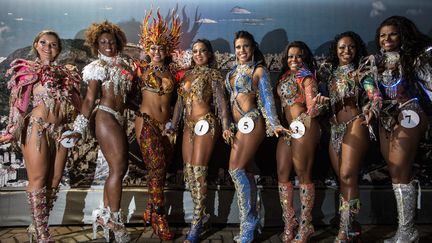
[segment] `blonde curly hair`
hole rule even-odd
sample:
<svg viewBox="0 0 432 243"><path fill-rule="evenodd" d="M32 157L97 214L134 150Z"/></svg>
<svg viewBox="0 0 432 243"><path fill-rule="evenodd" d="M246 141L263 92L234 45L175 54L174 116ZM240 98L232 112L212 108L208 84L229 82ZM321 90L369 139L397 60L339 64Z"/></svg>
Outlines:
<svg viewBox="0 0 432 243"><path fill-rule="evenodd" d="M92 23L87 29L85 33L86 40L85 43L87 45L91 48L93 54L97 55L99 46L98 45L98 39L103 33L107 33L111 34L115 37L116 41L116 44L118 52L121 52L126 44L127 43L127 39L125 34L118 25L112 23L106 20L100 23Z"/></svg>

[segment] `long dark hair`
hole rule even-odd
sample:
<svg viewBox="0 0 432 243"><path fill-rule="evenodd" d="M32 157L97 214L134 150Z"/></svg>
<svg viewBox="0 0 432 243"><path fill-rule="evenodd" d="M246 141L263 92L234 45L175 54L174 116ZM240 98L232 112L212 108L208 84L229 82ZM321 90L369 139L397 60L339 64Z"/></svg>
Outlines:
<svg viewBox="0 0 432 243"><path fill-rule="evenodd" d="M412 66L415 59L426 47L432 45L432 39L418 30L417 26L413 22L407 18L402 16L391 16L383 21L377 29L375 37L376 46L380 49L381 47L379 41L381 28L385 26L395 26L398 32L400 40L400 53L402 69L403 74L405 79L411 82L415 79L415 75Z"/></svg>
<svg viewBox="0 0 432 243"><path fill-rule="evenodd" d="M339 59L337 53L337 45L340 39L344 38L345 37L349 37L353 40L355 44L356 52L352 62L356 68L358 67L359 63L362 58L363 57L367 56L367 51L366 46L364 42L360 36L356 33L352 31L347 31L342 33L335 36L333 41L331 42L329 50L329 61L332 65L333 69L336 69L339 65Z"/></svg>
<svg viewBox="0 0 432 243"><path fill-rule="evenodd" d="M193 46L198 43L200 43L204 44L208 52L212 54L211 55L208 61L208 62L207 66L209 67L216 68L217 66L217 64L213 49L211 44L209 40L205 39L197 39L197 40L193 42L191 46L193 50ZM193 67L196 65L193 59L193 57L191 61L191 66Z"/></svg>
<svg viewBox="0 0 432 243"><path fill-rule="evenodd" d="M257 43L254 38L253 35L246 31L242 30L235 33L235 37L233 42L234 46L234 50L235 48L235 44L236 40L241 38L249 40L252 45L254 49L253 57L255 63L259 63L264 66L267 67L264 56L260 50Z"/></svg>
<svg viewBox="0 0 432 243"><path fill-rule="evenodd" d="M304 42L300 41L293 41L286 46L282 56L282 68L279 74L278 80L279 79L280 79L285 72L289 69L287 61L288 61L288 50L293 47L295 47L301 49L303 54L302 53L302 58L303 62L307 69L313 73L315 73L315 72L317 68L316 62L310 49Z"/></svg>

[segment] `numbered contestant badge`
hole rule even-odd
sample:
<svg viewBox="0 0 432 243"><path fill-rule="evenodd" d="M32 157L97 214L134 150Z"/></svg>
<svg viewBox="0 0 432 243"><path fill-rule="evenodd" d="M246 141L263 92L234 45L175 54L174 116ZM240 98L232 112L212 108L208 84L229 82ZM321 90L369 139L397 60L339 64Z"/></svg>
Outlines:
<svg viewBox="0 0 432 243"><path fill-rule="evenodd" d="M65 138L60 141L60 142L63 147L68 148L72 148L75 144L74 138ZM62 136L66 136L71 134L74 132L69 130L67 131L65 131L62 135Z"/></svg>
<svg viewBox="0 0 432 243"><path fill-rule="evenodd" d="M208 132L209 128L209 123L205 120L200 120L195 124L194 131L196 135L200 136L204 135Z"/></svg>
<svg viewBox="0 0 432 243"><path fill-rule="evenodd" d="M290 124L290 128L293 133L291 135L292 138L297 139L302 138L305 133L305 127L303 123L299 121L294 121Z"/></svg>
<svg viewBox="0 0 432 243"><path fill-rule="evenodd" d="M254 128L254 121L249 117L243 117L239 120L238 124L238 128L241 133L245 134L249 134Z"/></svg>
<svg viewBox="0 0 432 243"><path fill-rule="evenodd" d="M417 126L420 122L420 118L418 114L415 111L411 110L402 110L400 113L398 118L400 125L406 128L413 128Z"/></svg>

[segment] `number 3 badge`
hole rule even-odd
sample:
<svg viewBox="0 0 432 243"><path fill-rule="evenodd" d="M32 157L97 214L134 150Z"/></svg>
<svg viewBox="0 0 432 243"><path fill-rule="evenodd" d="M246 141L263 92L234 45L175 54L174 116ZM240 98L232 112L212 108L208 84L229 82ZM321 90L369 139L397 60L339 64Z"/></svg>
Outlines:
<svg viewBox="0 0 432 243"><path fill-rule="evenodd" d="M291 135L292 138L297 139L302 138L305 133L305 127L303 123L299 121L294 121L290 124L290 128L293 133Z"/></svg>
<svg viewBox="0 0 432 243"><path fill-rule="evenodd" d="M195 124L194 131L196 135L200 136L204 135L208 132L209 128L209 123L205 120L200 120Z"/></svg>
<svg viewBox="0 0 432 243"><path fill-rule="evenodd" d="M241 133L245 134L249 134L254 128L254 121L249 117L243 117L239 120L238 124L238 128Z"/></svg>
<svg viewBox="0 0 432 243"><path fill-rule="evenodd" d="M415 111L411 110L402 110L399 115L398 120L402 127L407 128L413 128L417 126L420 122L420 118L418 114Z"/></svg>

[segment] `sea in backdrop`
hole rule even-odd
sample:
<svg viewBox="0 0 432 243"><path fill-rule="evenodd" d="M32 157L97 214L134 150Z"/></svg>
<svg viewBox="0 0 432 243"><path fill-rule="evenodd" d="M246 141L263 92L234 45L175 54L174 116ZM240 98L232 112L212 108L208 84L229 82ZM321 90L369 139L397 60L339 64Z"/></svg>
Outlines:
<svg viewBox="0 0 432 243"><path fill-rule="evenodd" d="M220 39L225 40L232 52L232 39L235 32L242 29L249 31L255 35L256 41L260 43L266 34L274 30L280 30L287 36L275 41L282 41L282 47L287 41L298 40L304 40L314 52L333 38L335 34L348 30L352 30L360 34L366 43L373 46L375 31L380 22L391 15L402 15L412 19L422 32L432 35L432 1L428 0L289 0L240 0L236 1L222 0L183 0L179 1L169 0L148 1L138 0L33 0L0 0L0 56L5 57L17 49L30 45L36 33L43 29L54 29L64 39L82 38L83 31L90 23L106 20L122 24L130 42L138 43L139 27L146 10L159 7L163 16L167 16L170 9L177 7L181 19L186 21L182 13L183 9L189 23L190 30L197 28L189 37L192 39L205 38L212 40ZM270 49L278 52L281 49Z"/></svg>

